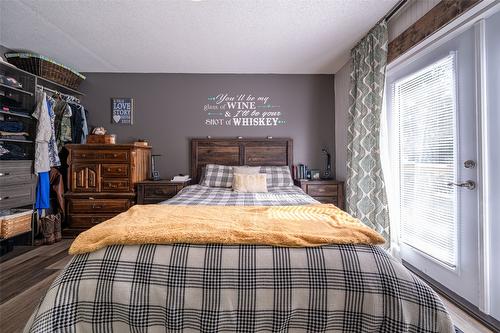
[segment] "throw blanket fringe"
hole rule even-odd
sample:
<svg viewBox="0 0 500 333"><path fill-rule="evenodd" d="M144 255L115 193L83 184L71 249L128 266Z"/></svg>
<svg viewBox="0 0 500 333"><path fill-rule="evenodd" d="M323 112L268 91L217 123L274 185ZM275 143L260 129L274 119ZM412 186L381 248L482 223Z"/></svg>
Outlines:
<svg viewBox="0 0 500 333"><path fill-rule="evenodd" d="M137 205L111 219L97 225L79 235L72 244L69 253L76 254L92 252L110 245L168 244L180 243L195 244L243 244L266 245L285 247L312 247L330 244L383 244L384 240L382 236L353 217L331 204L315 204L302 206L183 206L155 205Z"/></svg>

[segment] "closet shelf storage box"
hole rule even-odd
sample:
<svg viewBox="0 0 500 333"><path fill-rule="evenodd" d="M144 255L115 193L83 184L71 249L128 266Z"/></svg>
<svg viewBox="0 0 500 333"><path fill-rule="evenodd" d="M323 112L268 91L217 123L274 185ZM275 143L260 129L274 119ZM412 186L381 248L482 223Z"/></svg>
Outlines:
<svg viewBox="0 0 500 333"><path fill-rule="evenodd" d="M68 183L69 191L65 195L67 207L67 228L65 234L76 234L110 218L126 210L136 202L136 194L135 189L136 183L147 179L150 173L151 147L138 146L131 144L69 144L65 146L69 150L68 160Z"/></svg>
<svg viewBox="0 0 500 333"><path fill-rule="evenodd" d="M19 68L36 75L74 89L77 89L82 81L85 80L85 76L70 68L58 63L51 59L35 53L27 53L9 52L5 54L5 56L8 62Z"/></svg>
<svg viewBox="0 0 500 333"><path fill-rule="evenodd" d="M18 235L31 231L31 227L32 215L33 211L30 209L11 209L4 211L0 211L0 237L4 239L11 238Z"/></svg>

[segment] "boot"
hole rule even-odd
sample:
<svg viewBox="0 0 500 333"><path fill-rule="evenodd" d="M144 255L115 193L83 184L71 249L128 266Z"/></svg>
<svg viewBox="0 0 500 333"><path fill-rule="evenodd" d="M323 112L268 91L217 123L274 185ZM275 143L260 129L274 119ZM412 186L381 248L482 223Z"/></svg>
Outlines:
<svg viewBox="0 0 500 333"><path fill-rule="evenodd" d="M45 245L50 245L54 243L55 242L54 231L54 220L48 216L41 218L42 227L42 231Z"/></svg>
<svg viewBox="0 0 500 333"><path fill-rule="evenodd" d="M54 223L54 232L55 242L57 242L61 241L62 237L61 215L61 214L57 213L59 214L53 215L52 215Z"/></svg>

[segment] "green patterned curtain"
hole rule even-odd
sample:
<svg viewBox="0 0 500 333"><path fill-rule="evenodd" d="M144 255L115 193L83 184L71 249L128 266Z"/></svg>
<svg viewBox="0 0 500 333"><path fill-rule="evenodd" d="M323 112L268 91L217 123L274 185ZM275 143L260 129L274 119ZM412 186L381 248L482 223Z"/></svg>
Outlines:
<svg viewBox="0 0 500 333"><path fill-rule="evenodd" d="M386 22L382 22L373 28L351 51L352 64L348 126L348 156L347 160L348 176L346 190L346 200L348 212L382 234L389 244L390 238L388 209L380 156L380 121L383 99L388 39Z"/></svg>

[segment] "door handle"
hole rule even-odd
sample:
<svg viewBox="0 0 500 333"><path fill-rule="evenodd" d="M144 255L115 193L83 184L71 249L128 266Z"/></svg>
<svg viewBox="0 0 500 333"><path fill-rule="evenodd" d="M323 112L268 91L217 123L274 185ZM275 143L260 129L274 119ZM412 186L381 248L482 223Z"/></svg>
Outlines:
<svg viewBox="0 0 500 333"><path fill-rule="evenodd" d="M446 185L451 186L464 187L470 190L472 190L476 188L476 184L475 182L471 180L467 180L467 181L461 183L457 183L451 182Z"/></svg>

